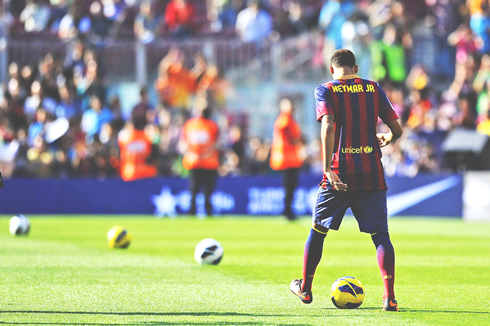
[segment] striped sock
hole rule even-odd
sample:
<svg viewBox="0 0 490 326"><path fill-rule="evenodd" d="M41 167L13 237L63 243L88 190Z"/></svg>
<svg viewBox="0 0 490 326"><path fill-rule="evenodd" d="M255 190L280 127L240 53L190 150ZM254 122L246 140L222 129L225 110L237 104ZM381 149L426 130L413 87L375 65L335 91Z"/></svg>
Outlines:
<svg viewBox="0 0 490 326"><path fill-rule="evenodd" d="M323 245L326 234L318 232L312 228L308 237L305 244L304 252L303 275L302 292L311 291L311 288L316 268L320 261L322 256Z"/></svg>
<svg viewBox="0 0 490 326"><path fill-rule="evenodd" d="M395 271L395 256L394 249L389 236L389 232L380 232L372 235L372 240L376 247L377 255L377 260L381 273L382 279L383 277L384 289L383 300L387 298L395 299L394 289Z"/></svg>

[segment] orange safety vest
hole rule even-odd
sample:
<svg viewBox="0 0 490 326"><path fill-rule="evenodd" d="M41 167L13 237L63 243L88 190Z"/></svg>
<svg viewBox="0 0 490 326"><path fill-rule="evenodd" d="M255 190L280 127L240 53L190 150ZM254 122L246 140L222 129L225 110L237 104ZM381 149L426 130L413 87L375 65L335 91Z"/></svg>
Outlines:
<svg viewBox="0 0 490 326"><path fill-rule="evenodd" d="M301 138L301 131L299 125L295 122L290 114L281 113L274 124L271 150L270 165L273 170L283 170L293 168L301 168L303 161L299 154L300 147L297 143Z"/></svg>
<svg viewBox="0 0 490 326"><path fill-rule="evenodd" d="M202 118L193 118L186 122L183 127L183 139L187 145L188 149L183 158L183 167L188 170L193 169L203 169L214 170L218 168L219 164L219 152L215 147L219 133L217 124L211 120Z"/></svg>
<svg viewBox="0 0 490 326"><path fill-rule="evenodd" d="M157 176L157 167L153 164L147 164L146 160L152 152L152 144L144 132L140 130L134 130L130 132L123 131L119 137L118 142L119 140L121 163L121 178L125 181L129 181L146 178L149 178Z"/></svg>

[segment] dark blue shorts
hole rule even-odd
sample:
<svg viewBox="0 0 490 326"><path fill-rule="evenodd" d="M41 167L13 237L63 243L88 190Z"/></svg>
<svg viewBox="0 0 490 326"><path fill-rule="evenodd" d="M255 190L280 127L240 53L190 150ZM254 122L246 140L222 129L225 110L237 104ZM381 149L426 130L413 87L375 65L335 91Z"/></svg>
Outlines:
<svg viewBox="0 0 490 326"><path fill-rule="evenodd" d="M350 207L358 223L361 232L372 233L384 232L388 231L387 218L386 190L357 190L342 192L334 190L324 189L320 187L317 196L316 204L313 213L312 219L314 223L329 229L338 230L347 209Z"/></svg>

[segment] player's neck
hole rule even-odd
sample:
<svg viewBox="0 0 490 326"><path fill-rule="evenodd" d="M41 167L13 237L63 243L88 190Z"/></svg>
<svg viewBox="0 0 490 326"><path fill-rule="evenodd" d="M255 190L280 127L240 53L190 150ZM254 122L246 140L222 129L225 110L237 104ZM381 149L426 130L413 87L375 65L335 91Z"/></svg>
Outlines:
<svg viewBox="0 0 490 326"><path fill-rule="evenodd" d="M340 68L336 68L335 73L333 76L334 79L347 79L358 78L358 76L354 73L353 69L346 67L338 67Z"/></svg>

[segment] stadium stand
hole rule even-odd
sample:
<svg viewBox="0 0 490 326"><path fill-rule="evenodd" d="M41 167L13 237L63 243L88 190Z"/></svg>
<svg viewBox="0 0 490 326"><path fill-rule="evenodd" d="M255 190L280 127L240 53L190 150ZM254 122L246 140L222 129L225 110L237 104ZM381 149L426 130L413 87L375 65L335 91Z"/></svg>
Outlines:
<svg viewBox="0 0 490 326"><path fill-rule="evenodd" d="M72 0L2 0L0 7L0 41L7 44L6 50L0 50L0 83L0 167L6 177L115 177L119 175L118 133L131 123L131 111L138 101L139 87L145 86L151 96L146 129L158 146L157 161L160 175L184 175L178 143L181 127L192 114L192 101L204 98L213 103L223 137L221 175L269 173L268 160L271 134L254 130L253 104L241 103L241 110L236 110L228 99L234 90L250 84L265 85L316 84L328 79L325 68L332 46L353 48L365 77L374 78L382 84L400 117L406 132L401 140L386 149L384 159L387 174L394 176L413 176L419 173L433 173L455 168L445 160L442 144L450 132L459 128L490 135L490 34L484 27L490 20L490 11L478 1L450 1L312 0L304 1L270 0L262 2L263 7L273 18L273 30L267 39L257 43L241 42L230 23L247 4L241 0L219 1L187 0L194 10L191 33L177 36L169 32L163 19L169 0L149 1L158 23L146 25L156 34L150 39L135 38L134 25L140 14L141 4L148 0ZM104 119L96 118L97 127L93 136L88 138L81 125L83 113L90 109L93 96L101 98L103 112L111 112ZM303 171L317 173L321 166L320 148L317 139L304 140L307 159ZM185 90L179 106L169 104L165 94ZM324 6L338 10L335 16L321 16ZM336 43L328 37L330 29L341 36ZM47 113L44 121L37 121L37 111ZM35 81L41 84L39 94L32 93ZM65 125L65 118L70 126L63 133L55 131ZM299 98L312 95L291 92L290 96Z"/></svg>

